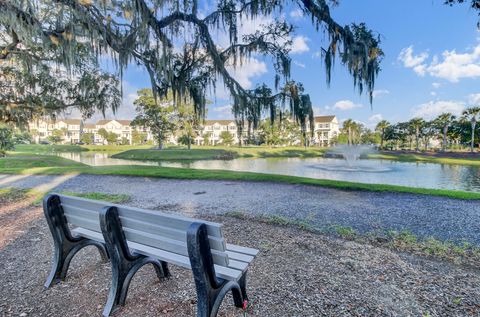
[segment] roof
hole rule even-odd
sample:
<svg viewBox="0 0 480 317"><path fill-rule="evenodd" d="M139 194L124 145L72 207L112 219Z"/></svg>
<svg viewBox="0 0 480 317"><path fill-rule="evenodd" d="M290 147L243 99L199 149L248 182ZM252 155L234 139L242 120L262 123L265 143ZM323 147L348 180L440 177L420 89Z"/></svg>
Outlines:
<svg viewBox="0 0 480 317"><path fill-rule="evenodd" d="M320 122L332 122L334 120L335 116L336 115L329 115L327 116L315 116L315 122L319 123Z"/></svg>
<svg viewBox="0 0 480 317"><path fill-rule="evenodd" d="M98 121L97 121L96 125L104 125L112 121L116 121L120 123L120 124L125 126L129 126L131 122L131 120L115 119L103 119Z"/></svg>
<svg viewBox="0 0 480 317"><path fill-rule="evenodd" d="M57 119L55 123L62 122L67 123L65 124L76 125L80 125L82 120L80 119ZM53 123L55 122L50 122Z"/></svg>
<svg viewBox="0 0 480 317"><path fill-rule="evenodd" d="M93 123L85 123L84 126L84 128L89 129L93 129L95 128L95 124Z"/></svg>
<svg viewBox="0 0 480 317"><path fill-rule="evenodd" d="M221 125L229 125L231 123L235 123L235 121L233 120L205 120L205 125L214 125L212 124L219 123Z"/></svg>

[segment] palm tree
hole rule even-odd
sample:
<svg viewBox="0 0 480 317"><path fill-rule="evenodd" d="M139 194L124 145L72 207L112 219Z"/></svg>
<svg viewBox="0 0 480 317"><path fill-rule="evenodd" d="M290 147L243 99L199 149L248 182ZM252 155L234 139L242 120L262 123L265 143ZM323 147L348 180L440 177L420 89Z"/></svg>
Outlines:
<svg viewBox="0 0 480 317"><path fill-rule="evenodd" d="M381 121L377 123L375 130L379 132L380 132L381 141L380 143L380 147L382 150L385 137L385 131L390 125L390 123L386 120L381 120Z"/></svg>
<svg viewBox="0 0 480 317"><path fill-rule="evenodd" d="M415 149L418 153L419 149L419 143L420 131L424 125L425 123L425 121L421 118L414 118L409 121L409 124L411 127L415 132L415 137L416 145Z"/></svg>
<svg viewBox="0 0 480 317"><path fill-rule="evenodd" d="M343 129L347 131L348 133L348 145L352 145L353 142L352 137L353 131L356 129L357 125L352 119L348 119L343 122Z"/></svg>
<svg viewBox="0 0 480 317"><path fill-rule="evenodd" d="M471 143L470 148L472 153L474 150L474 146L475 130L477 121L477 117L480 113L480 107L470 107L472 108L468 108L463 112L463 116L468 120L469 119L471 123Z"/></svg>
<svg viewBox="0 0 480 317"><path fill-rule="evenodd" d="M446 150L448 129L451 124L455 119L456 117L450 113L443 113L436 118L435 121L441 128L443 132L442 152Z"/></svg>

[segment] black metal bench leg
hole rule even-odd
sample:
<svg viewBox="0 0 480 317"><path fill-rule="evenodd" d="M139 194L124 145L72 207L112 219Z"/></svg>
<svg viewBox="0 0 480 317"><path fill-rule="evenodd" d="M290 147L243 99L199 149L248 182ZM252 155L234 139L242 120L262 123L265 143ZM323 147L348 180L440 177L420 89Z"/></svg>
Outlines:
<svg viewBox="0 0 480 317"><path fill-rule="evenodd" d="M153 258L141 255L131 254L126 241L116 207L105 207L100 214L100 225L104 238L107 251L111 258L112 272L112 283L106 305L103 311L103 316L108 316L120 307L125 305L127 295L130 282L137 271L146 264L151 264L154 266L156 273L159 278L164 278L170 276L167 263L158 260Z"/></svg>
<svg viewBox="0 0 480 317"><path fill-rule="evenodd" d="M246 279L246 273L240 278L239 282L229 281L217 278L214 268L214 264L209 243L207 230L205 224L197 223L193 223L188 230L187 235L187 244L189 256L196 286L197 296L197 317L215 317L225 296L228 292L232 291L236 307L242 307L244 298Z"/></svg>
<svg viewBox="0 0 480 317"><path fill-rule="evenodd" d="M108 255L104 246L102 243L79 237L73 237L67 224L60 202L60 198L56 195L47 195L43 202L44 213L54 241L54 254L52 268L47 280L44 285L47 288L56 283L65 279L70 263L74 255L81 249L86 246L93 245L97 247L103 260L108 260Z"/></svg>

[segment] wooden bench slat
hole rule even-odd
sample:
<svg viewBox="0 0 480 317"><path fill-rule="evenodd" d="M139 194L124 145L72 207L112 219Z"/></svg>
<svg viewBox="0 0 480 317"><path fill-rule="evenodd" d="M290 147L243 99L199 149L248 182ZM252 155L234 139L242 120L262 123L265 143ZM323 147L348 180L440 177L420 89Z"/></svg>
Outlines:
<svg viewBox="0 0 480 317"><path fill-rule="evenodd" d="M129 241L127 241L129 247L135 252L145 255L154 257L182 267L190 269L191 267L189 257L162 250ZM238 280L242 274L242 270L239 270L232 267L227 267L215 264L214 266L217 276L229 280ZM72 230L74 234L98 241L104 242L103 236L101 233L82 228L76 228ZM234 266L239 267L243 267L234 261Z"/></svg>

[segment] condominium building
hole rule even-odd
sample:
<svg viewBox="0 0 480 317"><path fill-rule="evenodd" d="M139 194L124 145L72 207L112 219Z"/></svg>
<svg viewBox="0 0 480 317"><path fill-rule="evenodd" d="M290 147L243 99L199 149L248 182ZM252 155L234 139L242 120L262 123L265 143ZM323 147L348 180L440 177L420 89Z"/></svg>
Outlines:
<svg viewBox="0 0 480 317"><path fill-rule="evenodd" d="M30 131L35 130L34 137L36 142L47 140L49 136L52 136L55 130L61 131L62 137L62 142L68 144L73 144L81 141L82 134L87 133L93 134L93 142L97 144L106 144L107 142L99 132L103 128L109 133L116 133L118 141L127 140L131 145L134 131L145 133L147 140L153 140L153 137L149 130L141 127L131 127L131 120L111 119L100 120L95 123L86 123L79 119L59 119L55 121L45 120L38 120L34 121L29 124ZM240 140L238 133L237 125L235 120L206 120L197 132L194 143L198 145L216 145L222 143L221 132L229 132L233 138L233 143L238 144ZM336 116L315 116L314 135L311 141L312 145L325 146L330 146L334 138L340 133L339 124ZM172 133L166 143L177 143L176 136ZM245 134L240 138L245 139L246 126L243 130Z"/></svg>
<svg viewBox="0 0 480 317"><path fill-rule="evenodd" d="M195 144L200 145L214 145L218 144L222 142L220 135L222 132L226 131L232 134L233 139L235 144L239 143L238 133L236 122L233 120L205 120L204 124L203 124L198 132L198 135L195 139Z"/></svg>
<svg viewBox="0 0 480 317"><path fill-rule="evenodd" d="M321 146L328 146L332 145L332 140L340 134L340 129L338 120L336 116L332 115L326 116L316 116L314 121L314 135L312 140L314 144ZM308 127L308 131L310 131L310 127Z"/></svg>
<svg viewBox="0 0 480 317"><path fill-rule="evenodd" d="M79 119L59 119L55 121L49 120L37 120L29 123L29 131L36 131L33 134L34 139L37 143L40 141L45 140L49 137L52 136L54 131L57 130L61 132L63 141L65 143L76 143L80 141L80 139L83 127L83 121Z"/></svg>
<svg viewBox="0 0 480 317"><path fill-rule="evenodd" d="M146 139L151 140L152 136L147 129L144 129L140 127L135 127L130 126L131 120L119 120L115 119L109 120L100 120L95 123L86 123L79 119L59 119L55 121L47 120L36 120L29 123L29 131L35 131L34 136L35 141L37 142L48 140L48 137L53 135L55 130L61 131L62 137L62 143L67 144L73 144L81 141L81 135L85 133L89 133L93 134L93 142L97 144L105 144L108 142L97 132L101 129L105 129L108 133L112 132L116 134L118 140L127 139L129 144L131 144L133 131L137 131L146 133Z"/></svg>

